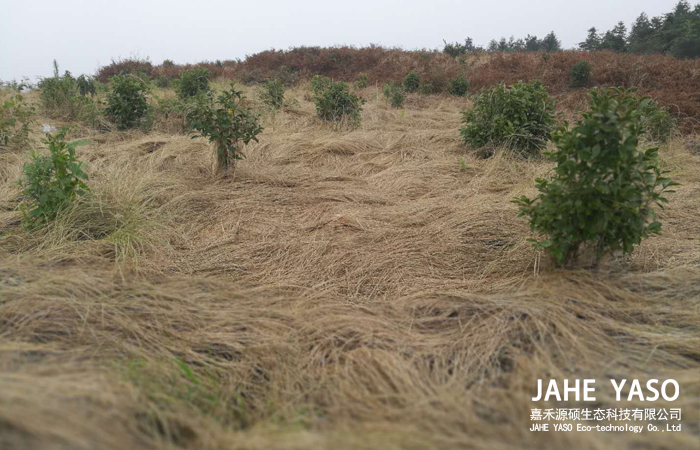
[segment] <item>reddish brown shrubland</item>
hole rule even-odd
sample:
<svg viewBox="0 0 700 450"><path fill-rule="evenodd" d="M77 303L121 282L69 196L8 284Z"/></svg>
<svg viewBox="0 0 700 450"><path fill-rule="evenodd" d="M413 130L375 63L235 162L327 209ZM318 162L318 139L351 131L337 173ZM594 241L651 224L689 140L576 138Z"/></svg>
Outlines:
<svg viewBox="0 0 700 450"><path fill-rule="evenodd" d="M679 60L667 55L636 55L607 52L591 52L565 51L552 53L548 59L543 58L541 53L479 53L456 59L434 50L407 50L371 46L361 48L349 47L300 47L287 50L268 50L249 56L243 61L206 62L193 65L177 65L149 67L138 67L156 77L176 78L182 71L197 66L209 69L212 77L236 78L248 82L259 82L278 77L283 72L294 72L303 80L319 73L337 80L353 81L360 73L367 73L370 84L401 80L410 70L415 70L423 82L431 83L439 91L445 91L449 79L464 72L471 83L471 92L500 83L513 83L519 80L541 79L560 102L560 108L575 111L585 106L585 89L572 89L568 88L570 70L577 61L585 60L592 64L591 86L617 86L626 87L637 86L641 94L649 95L662 104L669 107L675 116L681 118L686 129L693 128L700 116L700 60ZM130 70L133 60L125 60L100 69L98 76L100 80L125 68Z"/></svg>
<svg viewBox="0 0 700 450"><path fill-rule="evenodd" d="M638 87L640 94L649 95L663 105L668 106L676 116L682 119L689 126L700 117L700 60L679 60L667 55L643 55L621 54L610 52L580 52L565 51L554 53L547 61L538 54L527 53L505 54L493 54L487 62L469 73L472 89L476 90L502 82L510 84L520 80L528 81L538 79L544 82L549 88L550 93L563 98L566 105L580 106L583 97L582 90L569 89L569 78L570 70L576 62L584 60L591 64L591 87L598 86Z"/></svg>
<svg viewBox="0 0 700 450"><path fill-rule="evenodd" d="M147 60L134 57L130 57L130 58L114 60L108 65L99 68L95 76L98 81L105 83L113 76L127 73L130 74L142 74L149 77L153 75L153 66L151 62Z"/></svg>

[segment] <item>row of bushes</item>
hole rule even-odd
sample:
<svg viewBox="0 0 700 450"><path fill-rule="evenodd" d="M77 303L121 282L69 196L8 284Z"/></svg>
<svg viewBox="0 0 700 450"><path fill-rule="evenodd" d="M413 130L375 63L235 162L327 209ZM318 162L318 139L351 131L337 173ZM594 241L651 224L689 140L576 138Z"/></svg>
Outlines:
<svg viewBox="0 0 700 450"><path fill-rule="evenodd" d="M485 90L475 98L475 108L464 113L464 127L461 132L465 142L472 146L483 147L490 144L504 145L532 153L545 147L554 124L554 105L543 84L537 81L530 83L518 82L508 88L503 84ZM140 125L149 112L146 83L135 76L114 75L111 80L105 113L119 129L135 128ZM310 80L319 118L325 121L359 123L363 99L350 91L348 83L333 81L327 77L316 75ZM42 99L47 110L60 112L67 110L69 118L76 119L86 106L91 106L90 111L97 111L95 103L87 97L96 91L90 80L75 79L68 74L41 81ZM202 109L209 95L209 72L202 68L196 68L182 74L176 83L177 102L157 100L166 115L170 112L179 112L191 118ZM415 72L409 72L401 84L390 82L384 86L384 94L392 107L403 108L406 92L421 91L420 76ZM655 104L647 106L648 134L657 139L666 139L674 123L668 110ZM284 85L277 81L269 81L259 91L259 99L274 110L281 108L284 102ZM591 69L583 62L573 68L571 76L572 83L584 86ZM453 80L454 95L466 95L469 85L466 79L459 77ZM365 80L360 78L355 83L363 85ZM84 108L72 108L76 103Z"/></svg>
<svg viewBox="0 0 700 450"><path fill-rule="evenodd" d="M257 138L262 131L258 116L248 107L242 92L233 85L216 96L209 88L205 73L196 70L182 76L178 88L178 101L168 104L173 109L175 104L187 111L187 130L211 141L216 158L216 171L220 172L234 165L235 161L243 158L242 147ZM88 176L74 150L81 142L66 142L67 128L54 135L48 132L44 141L49 155L31 154L31 161L24 166L21 183L24 199L22 211L26 226L31 229L42 227L55 219L59 213L73 202L77 196L89 195ZM105 113L121 129L136 128L146 118L149 108L146 83L135 76L117 75L111 77ZM52 82L42 84L42 88L48 90L45 95L49 95L58 86L69 85L71 78L65 77L54 77ZM59 102L55 107L64 106Z"/></svg>
<svg viewBox="0 0 700 450"><path fill-rule="evenodd" d="M509 86L503 84L486 89L474 98L474 108L464 113L461 133L466 144L477 147L503 145L532 154L539 153L552 140L559 150L543 154L556 164L553 179L537 179L538 196L533 199L523 196L513 201L519 205L521 214L530 218L531 229L547 237L533 241L537 247L549 251L560 264L568 264L576 261L587 245L592 248L595 262L608 251L631 252L642 239L660 231L660 224L655 220L653 205L661 206L668 201L662 194L675 184L657 167L657 149L639 150L639 139L645 134L653 139L667 140L674 126L670 113L649 98L639 96L631 89L591 90L589 108L571 130L565 125L555 128L554 103L542 82L519 82ZM233 86L216 97L209 88L208 73L202 68L182 74L177 85L178 105L187 111L188 126L211 142L216 155L217 170L224 170L243 157L242 146L256 139L262 131L258 116L247 105L243 94ZM32 155L32 161L25 166L22 186L26 201L23 205L24 220L32 227L41 226L54 219L59 211L80 195L89 195L87 176L75 154L76 143L66 143L65 130L55 136L49 135L45 140L50 156ZM148 114L147 85L135 76L116 75L111 78L105 112L121 129L134 128ZM311 84L318 117L326 121L358 124L364 99L351 92L348 84L316 75ZM43 103L48 110L63 111L66 103L95 96L89 80L80 81L67 74L60 78L57 74L41 83ZM420 76L410 72L401 84L387 83L385 93L394 106L403 102L404 92L420 90ZM272 80L260 92L260 98L274 110L284 104L284 86ZM21 99L3 105L3 111L15 111L21 107Z"/></svg>
<svg viewBox="0 0 700 450"><path fill-rule="evenodd" d="M207 73L217 77L225 75L224 63L214 63L214 70L210 69L212 63L203 63L196 65L177 66L171 61L167 60L160 66L155 66L149 61L136 58L130 58L116 61L99 69L96 79L106 83L115 75L135 75L144 80L153 80L158 87L170 87L184 76L196 73ZM432 94L444 92L458 96L464 96L468 87L464 73L465 67L460 68L459 73L449 76L438 75L432 67L423 64L420 71L424 73L423 77L427 81L421 82L421 77L415 69L410 71L402 81L403 88L407 92L419 92L423 94ZM236 66L235 62L228 62L228 76L235 76L246 83L263 84L269 81L276 81L285 86L294 86L303 78L300 70L284 65L275 70L243 72L232 70ZM369 77L367 73L361 72L356 75L354 85L358 90L369 86ZM422 52L423 59L431 59L434 55L428 52ZM462 59L462 63L466 64L466 60Z"/></svg>
<svg viewBox="0 0 700 450"><path fill-rule="evenodd" d="M474 108L463 112L463 126L460 131L466 144L478 148L489 146L504 146L531 154L536 154L546 147L551 138L556 122L554 103L543 83L536 81L528 83L520 81L510 86L503 84L484 90L474 98ZM640 97L633 93L635 89L631 88L626 95L631 98L636 98L640 112L640 127L649 139L656 141L667 141L676 128L676 122L672 117L669 110L648 98Z"/></svg>
<svg viewBox="0 0 700 450"><path fill-rule="evenodd" d="M700 60L679 60L667 55L638 55L599 51L594 52L566 51L547 53L479 53L455 57L433 50L409 51L373 45L361 48L349 47L300 47L287 50L269 50L248 56L244 60L208 62L192 65L179 65L167 60L159 65L135 58L115 61L97 72L97 80L105 82L112 76L126 72L140 74L166 86L186 71L196 66L208 69L212 78L236 79L248 83L265 83L270 80L276 80L288 87L317 73L336 80L360 80L356 87L366 83L400 82L396 75L415 71L420 77L425 90L435 93L447 92L452 79L462 76L470 81L470 90L476 91L503 83L510 85L520 80L529 81L540 80L548 86L551 94L572 96L572 107L585 97L582 91L569 92L571 87L601 86L639 87L640 94L650 95L665 105L673 105L673 112L686 130L691 130L700 114L700 106L695 97L700 88ZM572 67L584 60L592 69L587 83L571 80Z"/></svg>
<svg viewBox="0 0 700 450"><path fill-rule="evenodd" d="M539 194L533 199L523 195L513 200L519 207L521 216L529 216L531 229L544 237L532 240L536 247L550 252L558 264L575 264L586 250L591 250L594 265L606 253L617 251L628 254L645 238L660 232L661 224L656 220L654 206L662 207L669 200L663 195L676 185L658 166L658 148L639 149L640 137L651 130L649 119L659 108L651 99L639 96L631 89L597 89L590 92L589 108L571 130L565 125L553 130L553 105L542 82L518 83L510 87L497 86L477 97L474 111L465 113L466 128L462 130L465 140L475 139L481 143L498 139L501 133L510 133L511 144L528 149L540 149L550 135L558 149L544 155L555 164L553 178L535 180ZM55 135L47 135L48 156L32 154L32 161L25 165L21 183L25 200L21 210L29 227L40 227L55 219L58 213L80 195L89 195L88 178L75 154L76 143L65 142L66 129ZM219 168L225 168L242 157L241 146L257 138L262 129L257 118L245 104L243 95L232 86L214 99L212 91L191 92L183 101L194 102L192 126L213 143ZM314 87L318 116L325 120L358 120L362 100L350 92L347 83L318 80ZM120 85L114 92L139 92L139 85L122 82L131 78L118 76L113 80Z"/></svg>
<svg viewBox="0 0 700 450"><path fill-rule="evenodd" d="M383 88L384 95L392 107L397 108L403 107L406 92L410 93L417 92L421 95L428 95L437 93L434 87L431 83L427 83L421 82L420 76L414 71L410 71L400 84L392 81L386 82ZM461 97L466 96L469 88L469 82L462 74L449 80L449 85L447 91L450 95Z"/></svg>
<svg viewBox="0 0 700 450"><path fill-rule="evenodd" d="M95 127L99 125L99 117L98 104L95 99L98 89L98 84L92 78L82 75L77 78L73 77L70 72L66 71L63 76L59 76L57 64L54 60L54 76L42 79L38 85L41 92L41 101L45 112L49 117L69 121L77 121Z"/></svg>
<svg viewBox="0 0 700 450"><path fill-rule="evenodd" d="M216 97L209 87L208 74L205 69L195 69L182 74L176 86L178 100L161 102L167 110L182 112L186 117L186 129L208 139L212 144L216 157L216 169L221 172L243 157L242 147L257 138L262 131L258 116L247 106L245 96L233 86ZM65 141L67 128L54 135L48 134L44 142L50 155L31 154L31 161L24 166L24 175L21 183L25 200L21 209L28 228L41 227L54 220L60 211L72 203L77 196L89 195L88 177L74 151L80 143L69 143ZM105 113L119 129L137 128L148 115L147 84L135 75L113 75L110 80L106 103ZM318 115L322 120L356 125L359 121L363 99L352 93L346 83L332 81L323 77L317 77L312 85ZM65 113L67 118L78 119L71 106L81 98L92 101L87 95L94 95L94 90L79 91L77 81L67 73L62 78L56 74L53 78L43 80L40 86L44 108L56 114ZM272 109L279 109L284 103L284 87L280 82L270 81L259 92L260 99ZM2 111L20 107L12 103L5 103ZM16 102L22 102L19 94Z"/></svg>
<svg viewBox="0 0 700 450"><path fill-rule="evenodd" d="M176 84L177 100L165 101L156 98L157 107L165 111L182 113L186 119L185 129L209 140L214 150L217 172L225 170L244 157L242 147L255 140L263 130L258 117L250 108L244 95L232 85L217 96L210 90L207 69L196 68L182 74ZM22 210L26 226L31 229L39 228L54 220L60 212L73 202L77 196L89 195L88 178L82 163L76 156L75 149L81 142L66 142L67 128L54 135L48 133L44 141L49 155L31 154L31 161L24 166L24 175L21 181L24 199ZM119 129L137 128L148 118L150 106L147 99L148 84L137 76L119 74L111 76L107 95L105 113ZM43 80L40 85L42 100L47 111L57 114L68 111L66 118L76 119L70 108L79 96L85 97L95 91L82 93L75 90L76 80L68 74L61 77L56 74L53 78ZM328 120L339 120L351 111L347 108L339 115L332 106L344 93L341 83L330 83L327 91L319 92L319 115ZM284 104L284 88L279 82L270 82L259 93L262 100L274 110ZM22 104L22 95L6 103L1 110L4 118L5 111L18 109ZM4 130L9 127L2 126L0 137L5 141ZM359 119L359 111L353 118ZM10 123L4 119L0 124Z"/></svg>
<svg viewBox="0 0 700 450"><path fill-rule="evenodd" d="M474 109L464 112L464 126L461 133L466 143L479 147L491 144L505 145L532 154L539 153L552 139L559 150L543 154L556 165L553 179L537 179L538 196L533 199L523 196L512 201L519 205L521 216L529 216L531 229L546 237L532 240L536 247L548 251L559 265L577 264L582 253L591 250L591 262L595 265L605 253L617 251L628 254L645 238L660 232L661 224L656 220L653 205L662 206L669 201L662 195L676 184L659 169L656 147L643 151L639 149L639 138L644 135L656 140L668 140L675 125L668 111L646 97L639 97L633 89L591 90L589 109L570 131L566 123L555 129L554 103L541 81L529 83L519 82L509 87L503 84L486 90L475 98ZM361 100L349 92L347 84L340 82L333 83L322 77L315 77L311 88L315 92L318 116L326 120L348 119L358 122ZM384 91L392 106L398 107L403 104L406 85L390 82L385 85Z"/></svg>

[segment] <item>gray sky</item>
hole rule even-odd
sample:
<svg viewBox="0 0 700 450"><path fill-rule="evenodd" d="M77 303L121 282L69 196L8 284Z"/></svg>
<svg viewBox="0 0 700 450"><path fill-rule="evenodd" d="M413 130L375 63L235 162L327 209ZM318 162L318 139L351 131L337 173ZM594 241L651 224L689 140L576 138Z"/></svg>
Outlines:
<svg viewBox="0 0 700 450"><path fill-rule="evenodd" d="M591 0L570 2L565 0L462 0L353 0L344 2L315 0L248 0L244 1L196 0L0 0L0 80L51 75L53 58L58 60L61 71L92 74L99 65L108 64L112 57L147 56L156 64L168 57L178 63L233 59L271 48L285 49L293 46L349 44L360 46L371 43L408 48L442 48L442 40L461 41L470 35L478 45L486 45L490 39L513 35L523 37L529 33L542 37L553 29L567 49L585 38L587 29L594 25L600 30L608 30L621 19L628 25L642 12L655 16L671 11L677 0Z"/></svg>

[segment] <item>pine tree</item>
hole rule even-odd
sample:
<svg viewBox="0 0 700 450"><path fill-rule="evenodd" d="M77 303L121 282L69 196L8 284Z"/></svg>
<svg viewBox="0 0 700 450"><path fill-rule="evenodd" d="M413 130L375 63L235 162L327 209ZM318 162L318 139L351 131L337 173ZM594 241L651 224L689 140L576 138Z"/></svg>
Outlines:
<svg viewBox="0 0 700 450"><path fill-rule="evenodd" d="M541 41L538 39L536 35L532 36L528 34L526 38L525 39L525 50L531 52L535 52L540 50L542 45L541 46Z"/></svg>
<svg viewBox="0 0 700 450"><path fill-rule="evenodd" d="M611 31L606 32L601 44L601 49L610 50L616 52L626 52L628 48L627 43L627 29L624 22L620 21Z"/></svg>
<svg viewBox="0 0 700 450"><path fill-rule="evenodd" d="M465 45L464 46L466 50L466 52L471 52L475 50L475 47L473 43L473 39L471 37L467 37L465 41Z"/></svg>
<svg viewBox="0 0 700 450"><path fill-rule="evenodd" d="M654 34L654 30L650 21L645 13L642 13L636 20L633 25L628 39L629 51L633 53L643 54L646 53L653 53L655 50L652 42L650 42Z"/></svg>
<svg viewBox="0 0 700 450"><path fill-rule="evenodd" d="M601 45L601 38L598 33L596 28L594 26L588 30L588 36L584 42L579 43L579 48L588 51L592 51L599 50Z"/></svg>
<svg viewBox="0 0 700 450"><path fill-rule="evenodd" d="M552 30L542 41L542 49L549 52L557 51L561 50L561 43L559 39L558 39L555 34Z"/></svg>
<svg viewBox="0 0 700 450"><path fill-rule="evenodd" d="M670 53L679 58L696 58L700 57L700 3L692 11L687 1L680 1L672 14L672 23L669 28L670 48Z"/></svg>

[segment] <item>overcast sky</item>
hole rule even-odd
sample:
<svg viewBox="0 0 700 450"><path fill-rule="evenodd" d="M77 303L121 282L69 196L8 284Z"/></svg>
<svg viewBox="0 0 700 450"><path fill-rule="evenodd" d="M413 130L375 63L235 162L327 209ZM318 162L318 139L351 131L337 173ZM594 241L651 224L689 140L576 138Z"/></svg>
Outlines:
<svg viewBox="0 0 700 450"><path fill-rule="evenodd" d="M61 71L92 74L98 66L108 64L112 58L133 56L150 57L151 62L160 63L167 57L178 63L233 59L271 48L285 49L294 46L329 46L339 44L366 45L371 43L408 48L442 48L442 40L461 41L470 35L478 45L486 45L490 39L513 35L523 37L529 33L542 37L553 29L567 49L585 39L587 29L594 25L600 30L608 30L622 19L628 26L642 11L652 16L669 12L678 0L590 0L571 2L564 0L421 0L354 0L342 2L326 0L108 0L0 0L0 80L51 75L53 58L58 60Z"/></svg>

